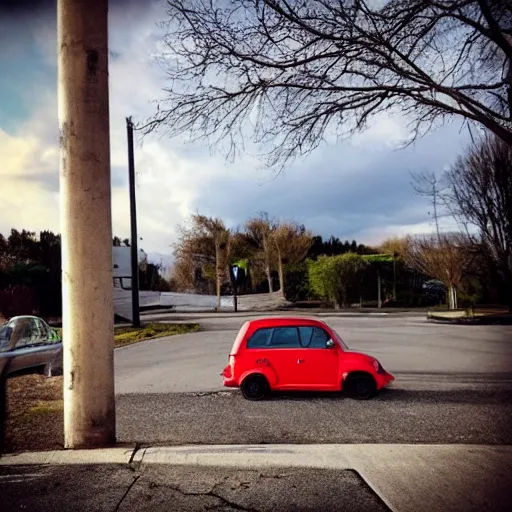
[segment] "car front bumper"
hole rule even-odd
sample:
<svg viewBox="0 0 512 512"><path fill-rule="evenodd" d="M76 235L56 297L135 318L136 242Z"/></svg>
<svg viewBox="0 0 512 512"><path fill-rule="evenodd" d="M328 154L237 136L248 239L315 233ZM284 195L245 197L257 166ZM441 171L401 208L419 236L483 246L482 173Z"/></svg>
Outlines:
<svg viewBox="0 0 512 512"><path fill-rule="evenodd" d="M386 386L395 380L394 376L388 372L384 370L381 371L383 372L380 372L375 375L375 379L377 384L377 388L380 390L382 388Z"/></svg>

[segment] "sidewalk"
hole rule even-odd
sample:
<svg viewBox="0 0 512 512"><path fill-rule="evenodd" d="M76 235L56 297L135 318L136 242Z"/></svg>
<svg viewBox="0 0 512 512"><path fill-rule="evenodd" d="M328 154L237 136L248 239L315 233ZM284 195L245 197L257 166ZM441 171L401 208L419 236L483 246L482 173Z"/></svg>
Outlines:
<svg viewBox="0 0 512 512"><path fill-rule="evenodd" d="M512 509L512 446L448 445L276 445L155 447L138 449L116 448L106 450L42 452L5 456L0 459L0 490L3 511L20 510L159 510L188 511L211 510L282 511L291 510L326 511L345 510L356 511L391 510L399 512L474 511L503 511Z"/></svg>

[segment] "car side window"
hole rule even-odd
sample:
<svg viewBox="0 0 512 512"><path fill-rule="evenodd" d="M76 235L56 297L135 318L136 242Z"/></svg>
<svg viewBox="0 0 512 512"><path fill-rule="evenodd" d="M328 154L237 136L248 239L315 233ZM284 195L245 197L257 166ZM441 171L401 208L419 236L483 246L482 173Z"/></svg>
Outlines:
<svg viewBox="0 0 512 512"><path fill-rule="evenodd" d="M301 348L299 333L297 327L281 327L274 329L270 343L270 346L274 348Z"/></svg>
<svg viewBox="0 0 512 512"><path fill-rule="evenodd" d="M326 344L330 337L323 329L316 327L299 327L300 341L302 347L313 348L326 348Z"/></svg>
<svg viewBox="0 0 512 512"><path fill-rule="evenodd" d="M264 328L256 331L252 335L247 342L247 348L264 348L269 346L270 341L272 334L273 329L268 328Z"/></svg>
<svg viewBox="0 0 512 512"><path fill-rule="evenodd" d="M301 348L299 333L297 327L281 327L277 328L265 328L257 330L249 339L247 342L247 348L267 348L271 349L284 348Z"/></svg>
<svg viewBox="0 0 512 512"><path fill-rule="evenodd" d="M30 319L26 318L17 318L12 324L13 331L12 332L11 338L14 343L14 349L22 348L30 344L31 331L30 326Z"/></svg>
<svg viewBox="0 0 512 512"><path fill-rule="evenodd" d="M50 336L50 332L47 325L40 319L36 318L34 321L34 327L35 331L34 342L38 344L47 344L51 343Z"/></svg>
<svg viewBox="0 0 512 512"><path fill-rule="evenodd" d="M14 341L15 349L34 346L45 344L47 342L47 338L41 330L42 327L36 318L18 318L14 324L13 328L12 339Z"/></svg>

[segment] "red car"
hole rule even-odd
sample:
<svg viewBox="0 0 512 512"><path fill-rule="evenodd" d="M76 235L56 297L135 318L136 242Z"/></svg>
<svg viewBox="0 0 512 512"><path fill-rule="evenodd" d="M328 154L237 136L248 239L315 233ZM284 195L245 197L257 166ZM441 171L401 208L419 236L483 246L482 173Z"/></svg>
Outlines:
<svg viewBox="0 0 512 512"><path fill-rule="evenodd" d="M395 378L374 358L365 354L351 351L334 330L320 320L301 317L266 317L245 322L235 340L226 366L222 373L225 387L239 387L244 397L250 400L261 400L271 391L284 390L323 391L347 391L353 397L359 399L369 399Z"/></svg>

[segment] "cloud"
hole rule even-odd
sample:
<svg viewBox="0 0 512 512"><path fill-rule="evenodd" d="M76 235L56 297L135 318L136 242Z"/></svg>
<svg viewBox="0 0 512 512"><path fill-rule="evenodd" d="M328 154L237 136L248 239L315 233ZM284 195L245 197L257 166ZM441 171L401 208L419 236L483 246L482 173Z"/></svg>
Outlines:
<svg viewBox="0 0 512 512"><path fill-rule="evenodd" d="M402 117L385 115L378 118L365 133L341 144L327 144L279 175L262 167L254 157L245 156L231 165L218 156L212 156L203 144L184 145L182 140L153 136L136 145L137 201L139 235L143 238L141 245L148 253L169 254L176 239L176 227L195 211L222 218L231 227L240 226L251 216L263 210L282 219L297 219L319 234L376 243L390 235L432 229L428 216L428 200L414 196L410 184L409 171L429 169L441 170L452 162L464 141L454 125L432 134L411 147L398 151L394 149L408 136ZM35 66L26 66L22 81L10 83L10 87L19 91L17 98L27 109L17 109L18 117L14 119L12 110L0 109L0 153L2 157L0 199L1 204L0 231L5 233L12 227L36 230L46 229L59 230L58 199L58 126L56 102L56 64L55 7L48 2L45 9L41 7L37 18L18 15L27 31L22 36L10 27L17 56L31 58ZM164 74L151 57L161 50L162 30L155 23L164 19L163 2L132 2L110 2L110 111L113 219L114 233L124 239L130 236L127 179L126 116L133 116L135 121L141 121L154 112L151 100L162 96ZM0 61L6 74L18 64L2 55Z"/></svg>
<svg viewBox="0 0 512 512"><path fill-rule="evenodd" d="M2 166L0 172L0 177L2 184L0 188L0 202L2 214L0 218L0 232L7 233L13 227L24 227L36 230L43 230L58 225L58 192L42 184L52 170L56 156L52 148L42 146L40 140L35 136L19 137L13 137L0 129L0 154L2 154ZM35 180L33 172L38 172Z"/></svg>

